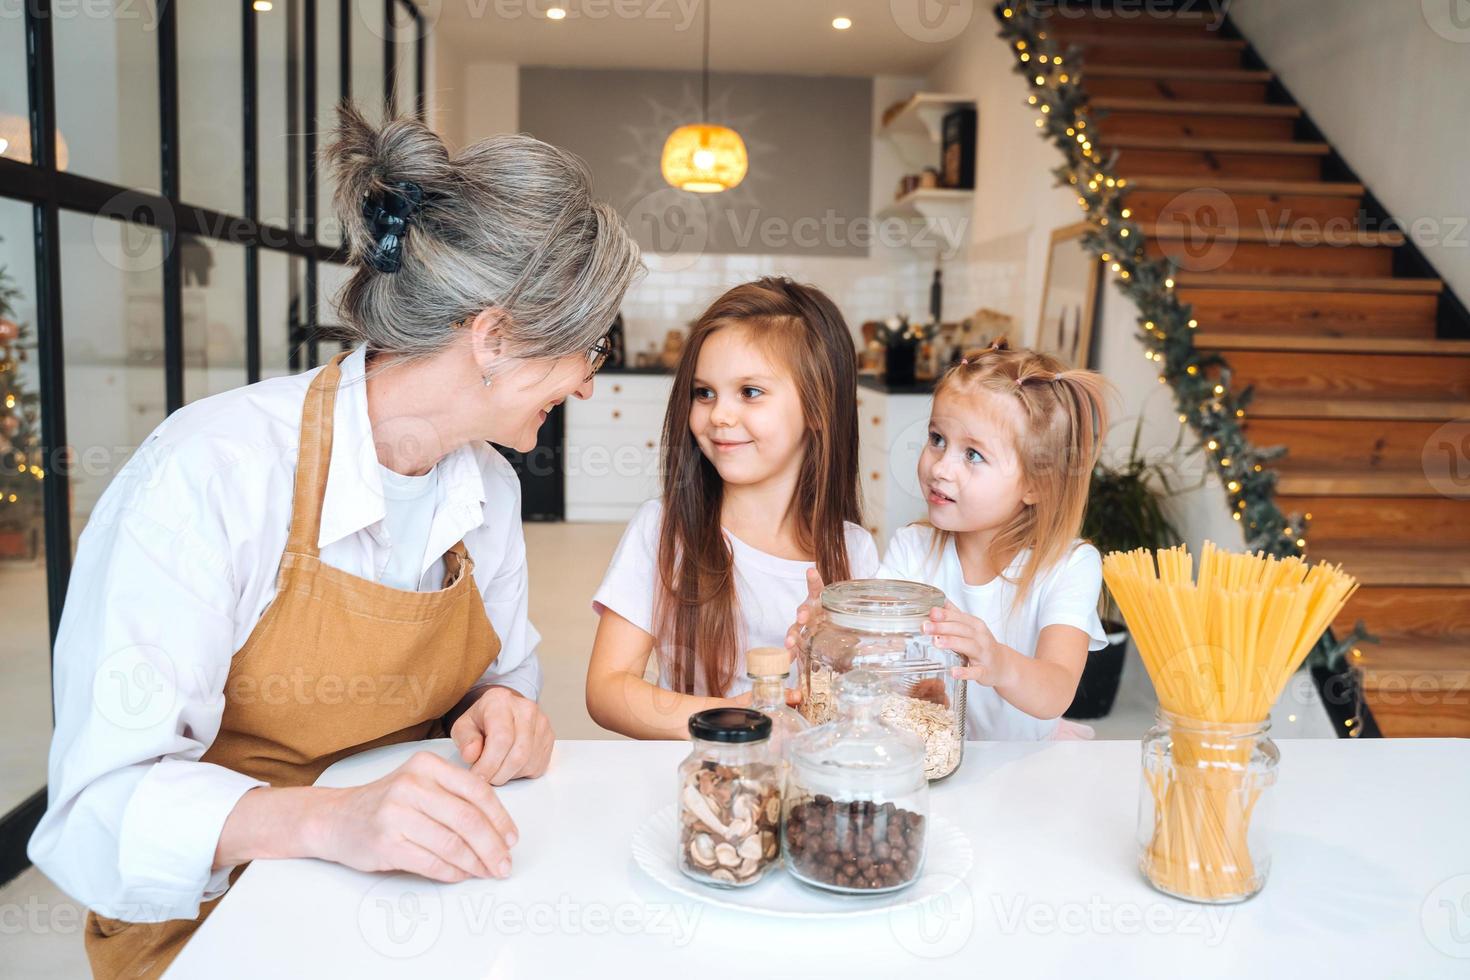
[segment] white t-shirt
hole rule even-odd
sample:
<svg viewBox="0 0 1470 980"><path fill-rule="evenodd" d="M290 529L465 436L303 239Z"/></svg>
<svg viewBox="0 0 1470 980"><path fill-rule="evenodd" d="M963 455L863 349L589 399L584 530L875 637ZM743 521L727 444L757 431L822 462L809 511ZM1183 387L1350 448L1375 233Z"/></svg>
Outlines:
<svg viewBox="0 0 1470 980"><path fill-rule="evenodd" d="M726 531L724 535L732 551L740 637L732 683L725 696L736 696L752 687L745 673L744 651L760 646L784 646L786 634L801 603L807 598L806 572L814 563L772 556L747 545ZM654 591L658 583L657 555L662 509L659 498L643 503L626 529L602 583L593 598L594 611L611 610L653 636ZM850 575L854 578L875 577L879 564L877 547L870 533L850 521L845 526ZM666 656L659 655L659 686L672 690L671 666ZM704 677L698 676L693 691L701 696L708 693Z"/></svg>
<svg viewBox="0 0 1470 980"><path fill-rule="evenodd" d="M933 529L923 525L909 525L896 531L890 543L877 576L923 582L939 589L960 609L984 621L998 641L1029 657L1034 657L1040 633L1048 625L1074 626L1089 635L1089 651L1104 648L1108 643L1097 611L1102 581L1101 557L1093 546L1078 540L1066 558L1042 572L1035 580L1024 601L1011 610L1016 586L1005 578L1016 578L1030 552L1023 551L1005 572L983 585L967 585L952 537L940 551L933 548ZM1057 727L1057 719L1038 719L1011 705L992 688L967 681L966 739L1027 741L1048 739Z"/></svg>
<svg viewBox="0 0 1470 980"><path fill-rule="evenodd" d="M379 474L383 489L385 512L383 520L389 543L388 560L379 576L381 584L407 591L420 591L425 553L438 499L437 466L430 468L427 473L415 476L405 475L379 464ZM432 582L428 591L435 591L442 587L442 582Z"/></svg>

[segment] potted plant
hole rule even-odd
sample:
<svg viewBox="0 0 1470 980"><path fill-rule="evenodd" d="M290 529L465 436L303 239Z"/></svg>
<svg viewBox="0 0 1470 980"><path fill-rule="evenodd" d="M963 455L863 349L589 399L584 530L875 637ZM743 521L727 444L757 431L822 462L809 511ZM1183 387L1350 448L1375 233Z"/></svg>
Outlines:
<svg viewBox="0 0 1470 980"><path fill-rule="evenodd" d="M1162 459L1151 461L1140 456L1138 450L1143 419L1139 416L1128 455L1120 464L1112 465L1100 461L1093 471L1081 534L1103 554L1144 548L1153 549L1173 547L1183 540L1164 512L1161 501L1177 492L1170 481L1178 475L1174 465L1180 442ZM1074 700L1064 715L1078 720L1105 717L1112 708L1120 683L1129 634L1115 601L1104 585L1099 613L1109 642L1106 648L1090 652Z"/></svg>

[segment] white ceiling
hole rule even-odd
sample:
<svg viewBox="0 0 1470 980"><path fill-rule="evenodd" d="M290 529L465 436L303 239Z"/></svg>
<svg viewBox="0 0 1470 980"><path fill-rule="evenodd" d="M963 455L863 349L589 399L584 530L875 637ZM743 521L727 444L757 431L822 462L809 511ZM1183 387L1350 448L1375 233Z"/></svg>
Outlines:
<svg viewBox="0 0 1470 980"><path fill-rule="evenodd" d="M969 0L418 0L421 9L435 22L434 39L456 58L563 67L697 69L701 64L703 3L711 3L711 69L717 71L830 75L924 75L946 54L964 28L986 27L975 22L990 16L988 4ZM558 22L547 18L544 11L555 4L565 8L568 16ZM852 28L839 32L830 25L838 15L852 19Z"/></svg>

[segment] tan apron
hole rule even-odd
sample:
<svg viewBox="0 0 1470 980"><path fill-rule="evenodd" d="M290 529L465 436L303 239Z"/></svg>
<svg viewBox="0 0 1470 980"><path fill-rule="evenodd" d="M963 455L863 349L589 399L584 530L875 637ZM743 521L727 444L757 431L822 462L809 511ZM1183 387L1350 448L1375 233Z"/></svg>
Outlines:
<svg viewBox="0 0 1470 980"><path fill-rule="evenodd" d="M409 592L360 578L321 562L317 546L323 497L331 453L333 411L343 355L336 356L311 382L303 408L290 535L278 573L277 593L229 668L220 734L201 758L278 786L309 786L331 763L375 746L444 736L441 718L465 695L499 653L500 645L472 576L473 564L461 540L447 553L444 589L434 592ZM159 977L220 898L203 903L198 919L136 924L88 914L84 943L94 973L101 980ZM232 885L244 865L231 874Z"/></svg>

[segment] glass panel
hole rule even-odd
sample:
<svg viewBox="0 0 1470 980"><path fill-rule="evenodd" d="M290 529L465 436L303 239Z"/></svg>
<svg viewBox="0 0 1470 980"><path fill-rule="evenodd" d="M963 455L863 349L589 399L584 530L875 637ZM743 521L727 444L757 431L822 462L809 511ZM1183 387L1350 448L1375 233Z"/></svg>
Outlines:
<svg viewBox="0 0 1470 980"><path fill-rule="evenodd" d="M197 3L176 3L177 37L180 176L181 200L229 214L243 214L243 98L241 21L237 5Z"/></svg>
<svg viewBox="0 0 1470 980"><path fill-rule="evenodd" d="M17 7L11 15L0 15L0 156L25 162L31 161L30 144L27 69L24 19L21 15L21 8Z"/></svg>
<svg viewBox="0 0 1470 980"><path fill-rule="evenodd" d="M304 124L300 45L302 4L292 3L272 4L270 11L256 11L257 46L258 216L262 222L283 227L289 226L293 210L302 208L301 153L300 135Z"/></svg>
<svg viewBox="0 0 1470 980"><path fill-rule="evenodd" d="M184 355L184 398L186 403L245 384L247 380L245 346L245 247L237 244L187 236L180 239L183 282L182 299Z"/></svg>
<svg viewBox="0 0 1470 980"><path fill-rule="evenodd" d="M378 121L384 116L385 96L385 0L354 0L352 5L351 44L351 92L354 104L369 120Z"/></svg>
<svg viewBox="0 0 1470 980"><path fill-rule="evenodd" d="M60 214L60 240L68 441L71 452L73 548L103 490L140 443L166 416L163 350L162 235L150 227L65 211Z"/></svg>
<svg viewBox="0 0 1470 980"><path fill-rule="evenodd" d="M316 118L317 150L319 154L329 143L337 122L336 107L341 98L339 27L339 5L337 0L316 0ZM316 234L318 241L331 245L341 244L343 238L333 217L332 198L336 187L329 170L318 164Z"/></svg>
<svg viewBox="0 0 1470 980"><path fill-rule="evenodd" d="M38 367L35 348L35 278L31 206L17 201L0 199L0 608L0 712L0 814L9 811L44 785L51 727L51 699L46 565L44 551L44 520Z"/></svg>
<svg viewBox="0 0 1470 980"><path fill-rule="evenodd" d="M337 299L353 273L352 267L336 263L320 262L318 266L318 312L317 327L319 340L318 347L318 363L323 363L344 347L341 340L343 336L342 319L337 306Z"/></svg>
<svg viewBox="0 0 1470 980"><path fill-rule="evenodd" d="M260 254L260 338L262 379L296 373L306 368L305 355L301 345L304 334L304 309L306 259L286 253L262 250Z"/></svg>
<svg viewBox="0 0 1470 980"><path fill-rule="evenodd" d="M115 12L107 16L76 15L89 7L72 7L73 16L53 17L55 61L54 70L58 128L56 153L60 168L113 183L156 192L160 189L160 156L156 4L117 4Z"/></svg>

